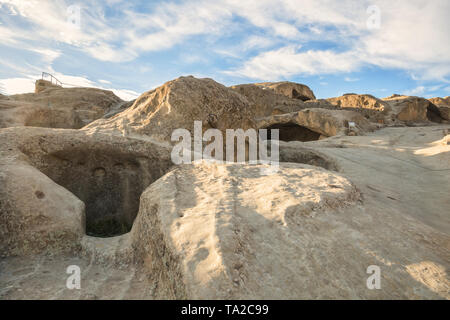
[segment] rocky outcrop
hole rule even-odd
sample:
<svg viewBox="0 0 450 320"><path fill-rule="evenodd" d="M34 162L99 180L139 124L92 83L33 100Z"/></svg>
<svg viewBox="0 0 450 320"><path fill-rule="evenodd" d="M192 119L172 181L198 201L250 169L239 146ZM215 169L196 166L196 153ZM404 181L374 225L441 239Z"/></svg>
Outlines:
<svg viewBox="0 0 450 320"><path fill-rule="evenodd" d="M388 112L389 108L388 104L377 98L371 95L363 94L362 95L356 94L346 94L344 96L326 99L331 104L340 108L347 108L366 109L381 112Z"/></svg>
<svg viewBox="0 0 450 320"><path fill-rule="evenodd" d="M261 167L255 166L202 164L179 167L159 180L143 193L139 215L131 233L133 247L138 248L136 255L143 261L152 261L149 272L157 274L160 281L158 290L164 295L169 294L171 298L212 299L298 298L305 294L300 275L304 261L302 257L306 249L299 244L296 235L297 223L311 217L311 213L351 205L360 197L353 185L342 176L306 165L284 164L278 173L268 176L261 175ZM191 185L197 186L195 192Z"/></svg>
<svg viewBox="0 0 450 320"><path fill-rule="evenodd" d="M62 88L58 86L47 86L41 91L39 84L44 80L38 80L36 86L37 93L30 93L7 96L0 99L0 128L16 126L31 126L55 128L68 128L77 129L103 116L117 105L124 102L110 91L93 88Z"/></svg>
<svg viewBox="0 0 450 320"><path fill-rule="evenodd" d="M149 142L131 141L124 137L114 137L100 134L90 135L78 130L57 130L53 129L16 127L0 130L0 137L0 211L0 255L20 255L36 253L44 251L63 252L79 250L81 238L85 233L98 236L109 236L124 233L130 229L139 208L139 196L146 187L166 172L173 165L170 160L169 149Z"/></svg>
<svg viewBox="0 0 450 320"><path fill-rule="evenodd" d="M354 113L336 111L334 106L325 101L312 100L307 102L287 97L274 91L255 84L238 85L227 88L211 79L197 79L193 77L180 77L140 96L129 108L117 115L107 119L99 119L82 129L91 132L108 132L117 134L145 136L161 141L170 142L172 132L176 129L180 128L189 130L193 136L194 121L201 121L203 130L214 128L221 130L224 135L226 129L238 129L261 128L261 120L271 116L270 125L275 125L279 119L280 124L285 123L282 117L275 117L275 115L284 115L289 118L288 114L317 106L311 113L298 113L307 115L308 120L300 121L299 125L321 133L323 138L332 136L338 133L346 132L346 123L356 118L362 132L370 129L366 121ZM331 109L335 110L337 116L333 117ZM339 121L330 120L339 118Z"/></svg>
<svg viewBox="0 0 450 320"><path fill-rule="evenodd" d="M340 97L330 98L326 99L327 102L332 105L336 108L350 110L358 112L371 122L384 124L387 123L391 123L390 118L385 116L390 113L390 108L389 104L371 95L365 94L356 94L350 93L344 95Z"/></svg>
<svg viewBox="0 0 450 320"><path fill-rule="evenodd" d="M251 110L247 99L234 91L210 79L198 79L190 76L175 79L153 90L144 93L136 99L132 106L120 113L108 119L100 119L87 126L82 130L107 132L123 134L131 134L144 135L160 141L170 141L172 133L176 128L187 129L193 133L194 121L202 121L203 130L210 128L216 128L223 131L228 128L241 128L246 129L252 127L253 115L257 111Z"/></svg>
<svg viewBox="0 0 450 320"><path fill-rule="evenodd" d="M448 204L450 163L448 125L429 122L442 113L433 103L421 98L396 96L382 100L369 96L349 94L338 98L303 101L288 91L283 93L259 84L241 85L228 88L212 80L181 77L143 94L133 102L124 102L102 90L47 88L36 94L0 96L1 120L8 126L16 122L20 127L0 128L0 295L0 299L20 298L81 299L107 298L190 299L449 299L450 282L446 273L449 267ZM216 128L222 131L231 128L280 129L279 165L198 162L174 166L171 158L172 145L169 140L174 129L191 129L195 120L202 122L203 129ZM74 116L60 115L55 123L48 120L57 115L54 111L32 118L37 124L53 126L66 121L93 119L97 103L100 118L80 130L22 127L29 114L27 109L69 110ZM83 267L83 285L81 290L70 290L65 287L67 276L64 269L72 263ZM378 266L381 272L381 289L369 291L367 284L369 266Z"/></svg>
<svg viewBox="0 0 450 320"><path fill-rule="evenodd" d="M280 140L285 141L310 141L317 140L341 134L347 134L351 131L354 134L363 134L374 130L375 126L369 123L363 116L356 112L343 110L332 110L316 108L302 110L302 111L262 118L257 123L257 128L279 129ZM349 129L349 122L354 122L356 126Z"/></svg>
<svg viewBox="0 0 450 320"><path fill-rule="evenodd" d="M45 90L53 88L62 88L62 86L54 84L51 82L46 80L40 79L35 81L35 93L39 93Z"/></svg>
<svg viewBox="0 0 450 320"><path fill-rule="evenodd" d="M404 122L426 122L428 121L441 122L442 118L439 109L433 104L429 101L425 99L420 97L408 96L395 96L391 98L384 98L383 101L387 102L391 107L393 116L397 119Z"/></svg>
<svg viewBox="0 0 450 320"><path fill-rule="evenodd" d="M282 114L296 111L306 108L301 100L289 98L270 90L266 90L256 85L239 85L228 88L210 79L198 79L191 76L173 80L156 89L143 94L125 111L108 119L100 119L85 127L84 130L97 130L109 132L136 134L149 136L160 141L170 141L172 132L176 129L183 128L193 132L194 121L201 121L203 130L210 128L217 128L224 133L226 129L241 129L255 128L256 119L274 114Z"/></svg>
<svg viewBox="0 0 450 320"><path fill-rule="evenodd" d="M438 98L440 97L428 99L432 104L436 105L436 106L439 110L441 117L445 120L450 120L450 96L448 96L444 98Z"/></svg>
<svg viewBox="0 0 450 320"><path fill-rule="evenodd" d="M450 96L448 96L444 98L436 97L437 98L432 98L428 99L430 102L438 106L450 106Z"/></svg>
<svg viewBox="0 0 450 320"><path fill-rule="evenodd" d="M271 90L279 94L281 94L290 98L297 99L304 101L317 99L316 98L313 92L309 87L305 85L287 81L281 82L272 82L256 83L254 84L263 88Z"/></svg>
<svg viewBox="0 0 450 320"><path fill-rule="evenodd" d="M246 97L250 105L250 109L253 110L254 118L262 117L276 114L280 114L298 111L305 108L303 101L287 97L257 84L242 84L229 87L233 90Z"/></svg>

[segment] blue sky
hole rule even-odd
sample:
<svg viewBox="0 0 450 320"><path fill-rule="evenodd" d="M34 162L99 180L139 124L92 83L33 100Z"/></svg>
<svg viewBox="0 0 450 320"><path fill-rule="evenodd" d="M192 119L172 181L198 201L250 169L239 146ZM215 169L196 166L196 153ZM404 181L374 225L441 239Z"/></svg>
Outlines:
<svg viewBox="0 0 450 320"><path fill-rule="evenodd" d="M369 93L381 98L396 93L430 97L450 95L450 0L402 0L342 1L319 0L249 0L131 1L112 0L98 1L0 0L0 91L7 94L33 91L35 79L44 71L52 73L64 83L110 89L124 99L128 100L181 75L212 78L226 85L255 82L287 80L307 84L319 98L338 96L348 92Z"/></svg>

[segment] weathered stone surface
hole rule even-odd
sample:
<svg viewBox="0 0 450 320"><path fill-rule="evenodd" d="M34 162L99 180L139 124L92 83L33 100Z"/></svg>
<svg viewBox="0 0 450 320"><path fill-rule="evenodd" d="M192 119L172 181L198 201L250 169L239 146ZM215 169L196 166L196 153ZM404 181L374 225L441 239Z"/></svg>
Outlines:
<svg viewBox="0 0 450 320"><path fill-rule="evenodd" d="M193 132L194 120L202 122L204 130L211 128L216 128L223 131L227 128L241 128L246 129L252 127L252 115L254 111L250 109L247 99L241 95L211 79L198 79L191 76L187 77L181 77L166 83L162 86L141 95L132 106L119 114L108 119L100 119L86 126L83 130L109 132L124 134L130 134L145 135L160 141L170 141L172 132L179 128L186 129Z"/></svg>
<svg viewBox="0 0 450 320"><path fill-rule="evenodd" d="M35 81L35 93L39 93L47 89L54 88L63 88L59 85L57 85L49 81L41 79Z"/></svg>
<svg viewBox="0 0 450 320"><path fill-rule="evenodd" d="M41 90L37 90L37 93L20 94L16 95L6 96L0 99L0 128L16 126L31 126L57 128L68 128L77 129L103 116L117 105L124 102L110 91L93 88L62 88L58 86L51 86Z"/></svg>
<svg viewBox="0 0 450 320"><path fill-rule="evenodd" d="M445 106L439 105L438 107L441 117L446 120L450 120L450 106Z"/></svg>
<svg viewBox="0 0 450 320"><path fill-rule="evenodd" d="M227 88L211 79L197 79L193 77L180 77L140 96L133 105L120 114L107 119L99 119L82 129L93 133L97 131L128 135L144 135L160 141L170 141L172 132L177 128L188 129L193 136L194 121L201 121L203 130L210 128L217 128L225 135L225 129L238 129L261 128L255 124L267 117L295 112L314 106L322 108L336 109L330 104L322 101L306 103L300 100L290 98L254 84L239 85ZM322 123L329 121L332 113L318 108L313 113L313 119L308 120L312 128L319 128ZM334 129L322 128L318 132L326 131L326 136L331 136L345 130L345 121L340 121L333 124ZM353 113L337 113L341 120L352 121L356 116L361 122L362 120ZM347 119L341 119L344 115L350 117ZM369 127L365 123L364 130ZM271 125L276 123L272 120ZM274 120L279 119L273 116Z"/></svg>
<svg viewBox="0 0 450 320"><path fill-rule="evenodd" d="M400 121L411 122L426 122L430 120L436 122L440 122L442 118L439 111L436 106L425 99L420 97L408 96L396 96L392 98L388 98L382 99L386 102L391 106L393 115Z"/></svg>
<svg viewBox="0 0 450 320"><path fill-rule="evenodd" d="M381 100L371 95L364 94L358 95L360 94L349 94L339 97L325 99L330 103L340 108L351 108L366 109L373 110L381 112L388 112L389 108L388 104Z"/></svg>
<svg viewBox="0 0 450 320"><path fill-rule="evenodd" d="M287 81L281 82L273 82L255 83L255 85L263 87L265 89L269 89L275 91L276 93L284 95L290 98L297 99L304 101L317 99L316 98L312 90L307 86L303 84L296 83Z"/></svg>
<svg viewBox="0 0 450 320"><path fill-rule="evenodd" d="M246 97L250 104L250 108L253 112L255 117L262 117L276 114L280 114L298 111L305 108L305 105L302 100L294 99L278 93L273 90L257 84L243 84L232 86L231 89Z"/></svg>
<svg viewBox="0 0 450 320"><path fill-rule="evenodd" d="M0 128L0 299L134 299L170 299L177 298L212 299L449 299L450 223L448 216L449 199L450 139L449 125L430 122L437 114L435 104L421 98L395 96L380 102L375 98L345 96L354 106L342 107L323 100L301 101L257 85L244 85L227 88L210 79L182 77L144 94L132 103L121 102L105 110L105 117L80 130L21 127ZM267 165L199 163L172 166L170 136L174 128L192 129L194 119L202 121L204 128L280 128L280 168L270 172ZM0 96L0 105L18 109L16 104L33 105L37 96L53 96L51 92L64 89L48 88L30 98L28 94L20 98ZM82 290L66 290L66 269L70 263L82 267L83 281ZM367 268L372 265L380 266L381 290L367 290ZM70 109L76 109L75 95L84 91L75 91ZM379 118L388 127L377 131Z"/></svg>
<svg viewBox="0 0 450 320"><path fill-rule="evenodd" d="M438 106L450 106L450 96L446 96L448 97L442 98L438 97L429 99L428 100L432 103Z"/></svg>
<svg viewBox="0 0 450 320"><path fill-rule="evenodd" d="M445 120L450 120L450 96L448 96L444 98L434 98L428 99L429 101L435 105L436 105L439 110L441 117Z"/></svg>
<svg viewBox="0 0 450 320"><path fill-rule="evenodd" d="M179 167L152 185L142 196L141 208L131 235L135 247L141 249L137 252L143 260L160 261L152 264L150 272L160 274L161 290L173 293L174 298L186 298L201 299L207 297L214 299L241 298L302 297L302 278L296 278L294 269L301 273L302 252L295 249L299 243L282 231L302 217L311 216L311 212L344 206L354 203L358 198L358 193L349 181L339 175L304 165L286 164L275 175L261 176L261 166L223 165L205 165ZM288 259L279 260L281 252ZM330 183L336 188L329 188Z"/></svg>
<svg viewBox="0 0 450 320"><path fill-rule="evenodd" d="M269 117L259 119L257 123L257 128L273 128L277 125L280 130L280 140L284 140L282 136L283 132L286 128L279 127L278 125L289 124L294 124L308 129L319 134L323 138L334 136L340 134L347 134L349 127L348 122L355 122L357 128L354 128L354 132L360 134L374 130L376 128L368 122L363 116L356 112L343 110L332 110L317 108L310 109L305 109L301 111L286 114L276 115ZM304 139L299 138L295 140L295 133L290 140L304 141L319 140L312 137Z"/></svg>
<svg viewBox="0 0 450 320"><path fill-rule="evenodd" d="M0 144L0 186L0 256L21 254L21 255L46 251L63 251L79 249L81 237L85 234L85 224L87 233L102 236L120 234L130 229L138 210L140 193L152 182L168 171L172 164L170 160L169 149L149 142L131 141L123 137L112 138L103 134L89 135L82 131L70 130L56 130L40 128L21 128L17 127L0 130Z"/></svg>

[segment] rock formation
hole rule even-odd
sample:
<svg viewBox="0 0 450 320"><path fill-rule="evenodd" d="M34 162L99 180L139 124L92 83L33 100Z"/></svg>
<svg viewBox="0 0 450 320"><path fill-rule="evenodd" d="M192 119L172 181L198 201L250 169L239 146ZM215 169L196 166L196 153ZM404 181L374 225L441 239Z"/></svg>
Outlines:
<svg viewBox="0 0 450 320"><path fill-rule="evenodd" d="M312 90L308 86L301 84L285 81L281 82L273 82L255 83L255 85L262 87L265 89L273 90L277 93L284 95L290 98L297 99L304 101L317 99L316 98Z"/></svg>
<svg viewBox="0 0 450 320"><path fill-rule="evenodd" d="M102 117L117 106L124 102L110 91L93 88L64 88L46 83L44 87L42 84L46 80L37 80L35 93L20 94L0 97L0 128L16 126L31 126L57 128L78 129L95 120Z"/></svg>
<svg viewBox="0 0 450 320"><path fill-rule="evenodd" d="M0 169L0 299L94 299L98 298L137 299L450 299L450 281L446 272L450 266L450 223L448 216L450 185L450 126L441 108L445 100L398 96L381 99L368 95L349 94L337 98L317 99L308 87L291 83L246 84L226 87L210 79L180 77L142 95L133 102L123 102L108 91L82 88L39 87L38 93L0 97ZM181 128L193 131L193 121L201 121L204 129L279 129L279 167L274 168L267 164L198 162L174 166L171 158L173 130ZM67 290L65 268L73 263L83 268L83 290ZM380 266L382 283L380 290L369 290L366 285L368 266ZM62 129L54 129L64 123L71 124Z"/></svg>
<svg viewBox="0 0 450 320"><path fill-rule="evenodd" d="M438 98L440 97L429 99L429 100L432 104L436 105L439 110L440 114L444 120L450 120L450 96L448 96L444 98Z"/></svg>
<svg viewBox="0 0 450 320"><path fill-rule="evenodd" d="M391 105L394 115L398 120L406 122L425 122L429 120L436 122L441 122L442 117L438 108L433 104L427 100L423 98L419 97L403 96L394 96L396 97L382 99Z"/></svg>

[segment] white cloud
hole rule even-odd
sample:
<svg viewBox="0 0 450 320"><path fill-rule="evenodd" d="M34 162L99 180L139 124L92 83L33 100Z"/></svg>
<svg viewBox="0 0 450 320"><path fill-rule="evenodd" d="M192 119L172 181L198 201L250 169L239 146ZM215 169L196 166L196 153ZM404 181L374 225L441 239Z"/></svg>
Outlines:
<svg viewBox="0 0 450 320"><path fill-rule="evenodd" d="M442 85L437 85L427 86L421 85L409 90L407 90L403 92L404 95L419 96L431 96L433 93L434 92L442 88L444 86ZM446 89L446 88L444 88L443 90L445 93ZM448 90L450 87L447 88Z"/></svg>
<svg viewBox="0 0 450 320"><path fill-rule="evenodd" d="M52 64L54 60L58 58L61 54L61 51L57 50L54 50L46 48L31 48L30 50L37 53L41 55L42 58L45 63Z"/></svg>
<svg viewBox="0 0 450 320"><path fill-rule="evenodd" d="M359 67L359 62L350 52L338 53L327 50L319 50L297 51L295 46L288 46L279 49L266 52L259 55L246 62L240 69L225 72L229 74L263 80L278 79L288 77L297 74L315 75L322 74L330 74L340 72L349 72L353 71Z"/></svg>
<svg viewBox="0 0 450 320"><path fill-rule="evenodd" d="M0 29L2 44L18 46L31 41L50 44L55 41L72 45L101 61L123 62L135 59L143 52L166 50L200 35L210 37L220 45L220 38L229 35L239 36L241 45L231 48L221 45L216 52L228 53L230 57L242 59L248 49L266 49L233 70L227 70L229 74L265 79L303 74L337 73L353 71L364 65L401 69L409 72L414 79L447 81L450 74L450 44L448 40L450 1L446 0L364 0L360 1L348 0L337 1L321 0L287 0L275 2L271 0L222 0L212 1L200 0L164 2L152 7L150 12L141 13L128 1L108 0L106 4L120 7L120 16L106 18L105 10L99 2L81 1L80 29L68 22L67 6L73 3L68 1L30 0L0 0L0 13L9 13ZM380 7L381 19L380 30L367 30L366 22L369 17L366 10L370 4ZM296 45L316 40L326 42L337 49L300 51L291 49ZM57 58L56 50L49 48L47 53L41 52L50 62ZM271 46L281 43L282 48L275 50ZM257 35L252 35L252 29L258 29ZM276 58L285 58L288 60L276 62ZM19 19L26 19L27 24L20 23ZM13 11L17 16L9 16Z"/></svg>
<svg viewBox="0 0 450 320"><path fill-rule="evenodd" d="M132 90L118 89L109 89L120 98L125 101L130 101L136 99L140 94Z"/></svg>
<svg viewBox="0 0 450 320"><path fill-rule="evenodd" d="M418 87L408 90L405 91L401 94L412 96L420 96L425 94L426 90L425 86L418 86Z"/></svg>
<svg viewBox="0 0 450 320"><path fill-rule="evenodd" d="M2 88L2 93L6 95L10 95L23 93L34 92L35 87L34 82L36 81L31 78L8 78L6 79L0 79L0 85Z"/></svg>
<svg viewBox="0 0 450 320"><path fill-rule="evenodd" d="M384 68L394 68L408 71L414 79L448 81L446 78L450 75L450 43L448 39L450 2L445 0L428 1L424 0L401 1L379 0L355 2L351 0L331 2L323 0L303 1L300 6L296 1L287 0L276 4L276 8L272 5L273 10L269 10L270 5L263 1L255 6L257 13L249 9L248 1L238 5L255 25L275 28L280 20L291 20L296 27L307 27L310 31L309 35L300 34L296 38L301 41L324 40L345 48L348 53L338 53L338 51L327 51L328 56L339 56L339 61L349 66L358 66L373 65ZM227 73L247 77L264 79L272 73L280 75L291 75L291 72L277 70L279 63L272 64L275 51L271 50L251 58L240 67ZM366 24L368 17L366 7L374 4L380 8L381 18L380 29L368 30ZM330 59L324 58L322 50L309 52L317 57L306 59L305 54L291 54L288 56L301 58L300 64ZM309 68L297 67L297 74L315 74ZM320 72L328 73L331 68L317 66ZM337 71L347 72L347 68L337 68ZM280 58L287 55L276 52ZM250 68L256 66L256 71Z"/></svg>
<svg viewBox="0 0 450 320"><path fill-rule="evenodd" d="M265 37L252 35L254 36L250 36L243 40L240 46L241 48L245 50L254 49L266 48L271 46L275 43L277 42L275 38Z"/></svg>
<svg viewBox="0 0 450 320"><path fill-rule="evenodd" d="M345 77L344 80L347 82L355 82L361 80L358 78Z"/></svg>

